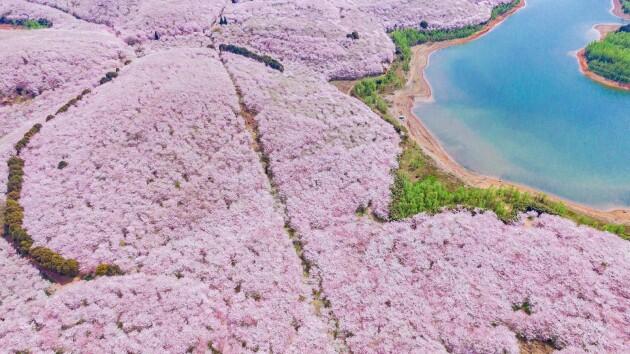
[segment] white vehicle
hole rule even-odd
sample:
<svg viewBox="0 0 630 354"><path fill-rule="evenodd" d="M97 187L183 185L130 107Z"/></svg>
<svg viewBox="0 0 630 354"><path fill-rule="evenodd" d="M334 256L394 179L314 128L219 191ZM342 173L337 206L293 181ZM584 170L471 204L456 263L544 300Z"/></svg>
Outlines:
<svg viewBox="0 0 630 354"><path fill-rule="evenodd" d="M402 115L400 115L399 118L400 121L404 121L405 119L406 118Z"/></svg>

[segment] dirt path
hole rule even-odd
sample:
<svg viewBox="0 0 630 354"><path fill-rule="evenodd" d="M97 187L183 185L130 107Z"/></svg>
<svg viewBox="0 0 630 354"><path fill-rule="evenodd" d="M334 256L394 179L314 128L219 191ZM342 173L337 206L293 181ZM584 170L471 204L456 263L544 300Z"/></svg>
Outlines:
<svg viewBox="0 0 630 354"><path fill-rule="evenodd" d="M405 86L393 94L392 101L392 113L395 117L404 116L406 125L412 138L419 144L425 153L435 160L438 166L446 172L455 175L467 184L472 186L485 188L490 187L512 187L531 193L540 193L540 191L525 185L504 181L498 178L479 174L471 171L458 164L444 149L441 144L431 133L413 112L413 108L418 101L432 100L431 86L424 77L424 70L428 66L431 54L441 49L471 41L483 36L505 20L509 16L525 6L524 0L520 5L487 25L485 29L475 35L468 38L420 45L412 48L412 56L408 80ZM562 202L574 211L611 223L630 225L630 209L606 210L601 210L553 196L549 196L550 199Z"/></svg>
<svg viewBox="0 0 630 354"><path fill-rule="evenodd" d="M355 85L359 80L335 80L329 82L334 85L340 91L350 96Z"/></svg>

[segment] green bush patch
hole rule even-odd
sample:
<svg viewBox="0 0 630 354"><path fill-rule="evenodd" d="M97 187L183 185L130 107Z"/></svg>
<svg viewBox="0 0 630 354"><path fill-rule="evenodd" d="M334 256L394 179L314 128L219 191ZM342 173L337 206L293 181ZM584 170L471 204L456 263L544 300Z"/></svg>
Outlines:
<svg viewBox="0 0 630 354"><path fill-rule="evenodd" d="M52 27L53 23L48 20L43 18L35 19L9 19L3 16L0 19L0 24L5 24L28 29L43 29Z"/></svg>
<svg viewBox="0 0 630 354"><path fill-rule="evenodd" d="M246 57L257 61L263 63L267 66L275 70L282 72L284 71L283 65L278 61L267 55L260 55L251 51L246 48L240 47L234 45L228 44L221 44L218 49L223 52L223 51L228 52Z"/></svg>
<svg viewBox="0 0 630 354"><path fill-rule="evenodd" d="M585 55L590 70L608 79L625 84L630 83L630 25L626 25L616 32L608 34L603 40L590 43L586 48Z"/></svg>

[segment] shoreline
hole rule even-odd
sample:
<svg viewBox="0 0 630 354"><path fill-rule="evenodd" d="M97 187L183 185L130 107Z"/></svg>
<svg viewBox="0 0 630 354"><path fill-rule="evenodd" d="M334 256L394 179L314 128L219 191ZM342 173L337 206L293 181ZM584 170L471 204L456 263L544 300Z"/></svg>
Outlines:
<svg viewBox="0 0 630 354"><path fill-rule="evenodd" d="M583 48L577 51L575 55L579 65L579 69L582 74L594 81L607 87L626 91L630 91L630 83L622 83L608 79L590 70L588 64L585 53L586 48ZM608 34L615 31L622 26L615 24L600 24L593 27L599 34L599 41L603 40Z"/></svg>
<svg viewBox="0 0 630 354"><path fill-rule="evenodd" d="M611 0L612 4L611 13L616 16L622 19L626 20L630 20L630 14L627 14L623 11L620 0Z"/></svg>
<svg viewBox="0 0 630 354"><path fill-rule="evenodd" d="M391 97L392 103L391 110L395 117L400 116L405 116L405 123L410 135L427 155L432 158L440 169L447 173L454 175L468 185L481 188L496 187L511 187L526 192L536 194L545 193L551 200L561 202L574 211L610 223L630 225L630 208L616 208L608 210L602 210L547 193L532 187L513 182L505 181L499 178L476 173L460 165L444 148L439 140L429 131L420 118L415 115L413 111L416 102L432 100L432 92L430 84L425 77L424 72L429 63L431 55L435 52L448 47L467 43L483 36L491 31L503 22L510 16L526 6L526 1L522 0L520 4L504 14L491 21L480 31L470 37L441 42L428 43L412 47L412 56L407 81L404 87L395 91Z"/></svg>

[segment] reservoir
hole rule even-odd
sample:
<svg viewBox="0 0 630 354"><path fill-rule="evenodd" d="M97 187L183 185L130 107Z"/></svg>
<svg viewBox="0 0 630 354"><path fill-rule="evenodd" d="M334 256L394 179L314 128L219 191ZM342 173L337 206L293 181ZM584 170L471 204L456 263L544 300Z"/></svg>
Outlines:
<svg viewBox="0 0 630 354"><path fill-rule="evenodd" d="M612 14L610 0L527 0L527 6L482 38L434 53L425 74L432 87L433 98L431 102L418 103L413 111L440 141L452 157L462 165L476 172L527 185L548 193L588 205L605 208L630 206L630 93L604 87L581 74L574 53L599 36L591 27L601 23L624 23Z"/></svg>

